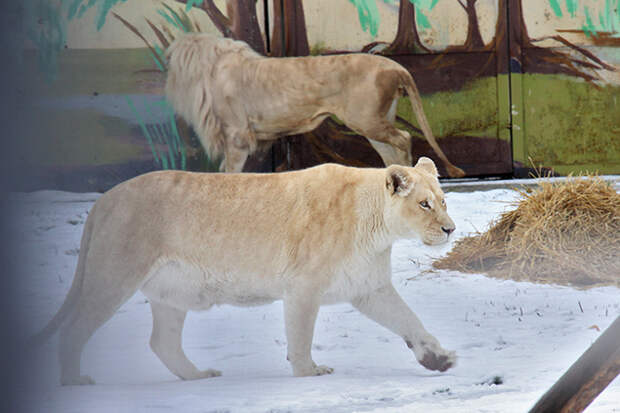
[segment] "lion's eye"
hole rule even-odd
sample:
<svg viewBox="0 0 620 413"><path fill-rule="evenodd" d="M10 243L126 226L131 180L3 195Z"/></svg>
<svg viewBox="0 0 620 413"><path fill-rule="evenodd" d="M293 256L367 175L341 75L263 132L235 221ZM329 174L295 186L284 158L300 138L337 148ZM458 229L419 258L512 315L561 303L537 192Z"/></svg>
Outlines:
<svg viewBox="0 0 620 413"><path fill-rule="evenodd" d="M445 199L442 199L441 202L442 206L445 206L446 204Z"/></svg>
<svg viewBox="0 0 620 413"><path fill-rule="evenodd" d="M427 201L423 201L418 204L424 209L430 209L430 206L428 202Z"/></svg>

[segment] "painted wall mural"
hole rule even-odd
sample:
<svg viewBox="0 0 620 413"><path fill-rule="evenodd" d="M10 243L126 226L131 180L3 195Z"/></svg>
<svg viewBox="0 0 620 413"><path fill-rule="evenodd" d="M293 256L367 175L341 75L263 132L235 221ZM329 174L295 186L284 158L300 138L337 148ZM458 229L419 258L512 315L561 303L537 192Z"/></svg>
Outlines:
<svg viewBox="0 0 620 413"><path fill-rule="evenodd" d="M358 12L362 30L366 30L368 37L359 37L355 43L342 44L346 49L386 54L403 64L414 74L430 107L431 125L445 148L447 155L471 174L501 173L507 168L521 174L532 164L548 166L559 173L583 170L618 171L620 162L619 107L617 101L620 83L618 73L620 58L618 47L620 11L617 0L579 1L455 0L405 1L399 2L352 1ZM445 93L452 106L433 111L434 101ZM398 114L408 122L414 123L409 114L402 107ZM396 29L383 34L380 27L386 24ZM422 141L416 147L425 146Z"/></svg>
<svg viewBox="0 0 620 413"><path fill-rule="evenodd" d="M471 176L525 174L530 166L544 166L562 174L588 169L620 174L620 0L260 0L166 0L165 4L132 0L32 0L23 13L28 43L38 51L29 57L32 67L38 59L39 81L35 82L47 99L78 110L75 80L87 91L89 83L101 102L92 130L101 130L97 138L126 153L108 161L124 165L127 174L153 168L215 169L217 161L206 159L190 128L171 117L162 100L165 66L161 56L168 42L186 30L208 31L246 41L258 52L276 57L358 52L383 54L399 62L412 73L423 96L424 107L435 135L447 156ZM261 171L298 169L326 161L359 166L380 166L381 160L366 140L343 126L336 118L329 118L315 131L281 140L267 156L250 159L244 169ZM418 128L407 99L400 100L396 125L413 135L413 156L435 156ZM122 69L110 70L105 81L101 69L87 63L99 59L111 67L122 61ZM124 138L112 142L110 131L125 122ZM139 169L125 167L138 159L141 163ZM75 152L81 152L79 139L74 137ZM116 112L104 105L117 106ZM76 49L73 44L89 49Z"/></svg>

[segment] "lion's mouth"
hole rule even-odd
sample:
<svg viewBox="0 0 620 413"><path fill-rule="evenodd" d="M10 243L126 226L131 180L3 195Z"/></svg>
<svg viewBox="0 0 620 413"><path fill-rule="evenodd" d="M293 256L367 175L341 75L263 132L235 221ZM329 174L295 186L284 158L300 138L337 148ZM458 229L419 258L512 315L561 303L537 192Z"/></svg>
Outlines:
<svg viewBox="0 0 620 413"><path fill-rule="evenodd" d="M422 240L424 244L430 246L443 244L447 242L449 238L449 236L445 234L438 234L435 236L422 238L424 239Z"/></svg>

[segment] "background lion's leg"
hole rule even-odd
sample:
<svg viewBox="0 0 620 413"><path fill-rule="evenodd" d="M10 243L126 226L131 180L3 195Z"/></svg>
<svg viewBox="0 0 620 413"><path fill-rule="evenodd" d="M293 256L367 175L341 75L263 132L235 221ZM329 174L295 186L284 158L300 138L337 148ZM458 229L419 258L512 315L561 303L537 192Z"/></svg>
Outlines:
<svg viewBox="0 0 620 413"><path fill-rule="evenodd" d="M249 148L239 148L229 142L228 142L225 150L225 154L223 162L224 166L224 171L230 173L235 173L242 172L246 161L249 155Z"/></svg>
<svg viewBox="0 0 620 413"><path fill-rule="evenodd" d="M412 158L410 152L405 152L389 144L381 142L368 138L367 138L369 142L381 157L385 165L388 166L394 164L405 165L409 166L412 165Z"/></svg>
<svg viewBox="0 0 620 413"><path fill-rule="evenodd" d="M418 361L425 367L431 370L445 371L454 365L456 357L453 353L442 348L437 339L427 332L418 318L402 299L391 284L389 284L364 296L356 298L352 303L361 313L392 331L404 339L408 347L412 349Z"/></svg>
<svg viewBox="0 0 620 413"><path fill-rule="evenodd" d="M368 119L363 122L355 122L351 124L345 121L348 127L368 138L377 141L389 144L405 152L410 153L411 151L411 137L408 133L397 128L385 118L371 118L373 119Z"/></svg>
<svg viewBox="0 0 620 413"><path fill-rule="evenodd" d="M394 126L386 119L381 119L370 125L364 125L356 131L369 139L370 144L375 148L382 158L386 166L393 164L399 164L408 166L412 166L411 151L411 138L408 132L400 130ZM392 149L388 148L390 145Z"/></svg>
<svg viewBox="0 0 620 413"><path fill-rule="evenodd" d="M371 103L365 110L364 113L337 113L336 115L351 129L367 138L375 150L378 152L386 166L393 164L399 164L408 166L412 166L411 153L411 137L409 133L399 129L394 126L397 99L393 97L383 109L373 108Z"/></svg>
<svg viewBox="0 0 620 413"><path fill-rule="evenodd" d="M184 380L190 380L218 376L222 375L220 371L210 369L203 371L198 370L195 366L186 356L182 348L182 332L187 312L172 307L165 304L150 300L150 302L153 318L153 328L150 343L151 348L169 370L178 377Z"/></svg>
<svg viewBox="0 0 620 413"><path fill-rule="evenodd" d="M291 364L294 376L311 376L316 375L331 374L334 370L326 366L317 366L313 361L311 355L311 349L315 323L319 308L319 297L308 292L310 290L297 294L288 292L284 298L284 307L285 329L287 340L287 358Z"/></svg>

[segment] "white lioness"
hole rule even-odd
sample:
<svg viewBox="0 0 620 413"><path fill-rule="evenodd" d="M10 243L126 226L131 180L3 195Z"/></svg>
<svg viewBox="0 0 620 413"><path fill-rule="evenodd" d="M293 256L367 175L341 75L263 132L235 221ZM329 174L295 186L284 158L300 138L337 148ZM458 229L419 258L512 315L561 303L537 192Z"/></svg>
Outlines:
<svg viewBox="0 0 620 413"><path fill-rule="evenodd" d="M92 378L80 374L80 354L91 335L105 322L139 289L148 297L154 319L150 346L170 371L183 379L196 379L220 375L219 371L198 369L186 357L181 346L182 330L187 310L208 310L212 305L227 304L247 306L283 300L288 357L295 376L319 375L333 372L330 367L315 365L310 354L315 321L320 304L350 302L362 313L401 336L423 366L432 370L444 371L455 364L455 353L443 349L396 292L391 282L390 253L396 239L418 236L427 244L444 243L456 227L447 213L434 162L422 157L415 167L391 166L385 169L360 169L328 164L301 171L277 174L213 174L172 171L148 173L120 184L100 197L93 207L85 224L75 278L65 301L57 314L36 339L44 339L61 327L59 354L62 384L93 384Z"/></svg>

